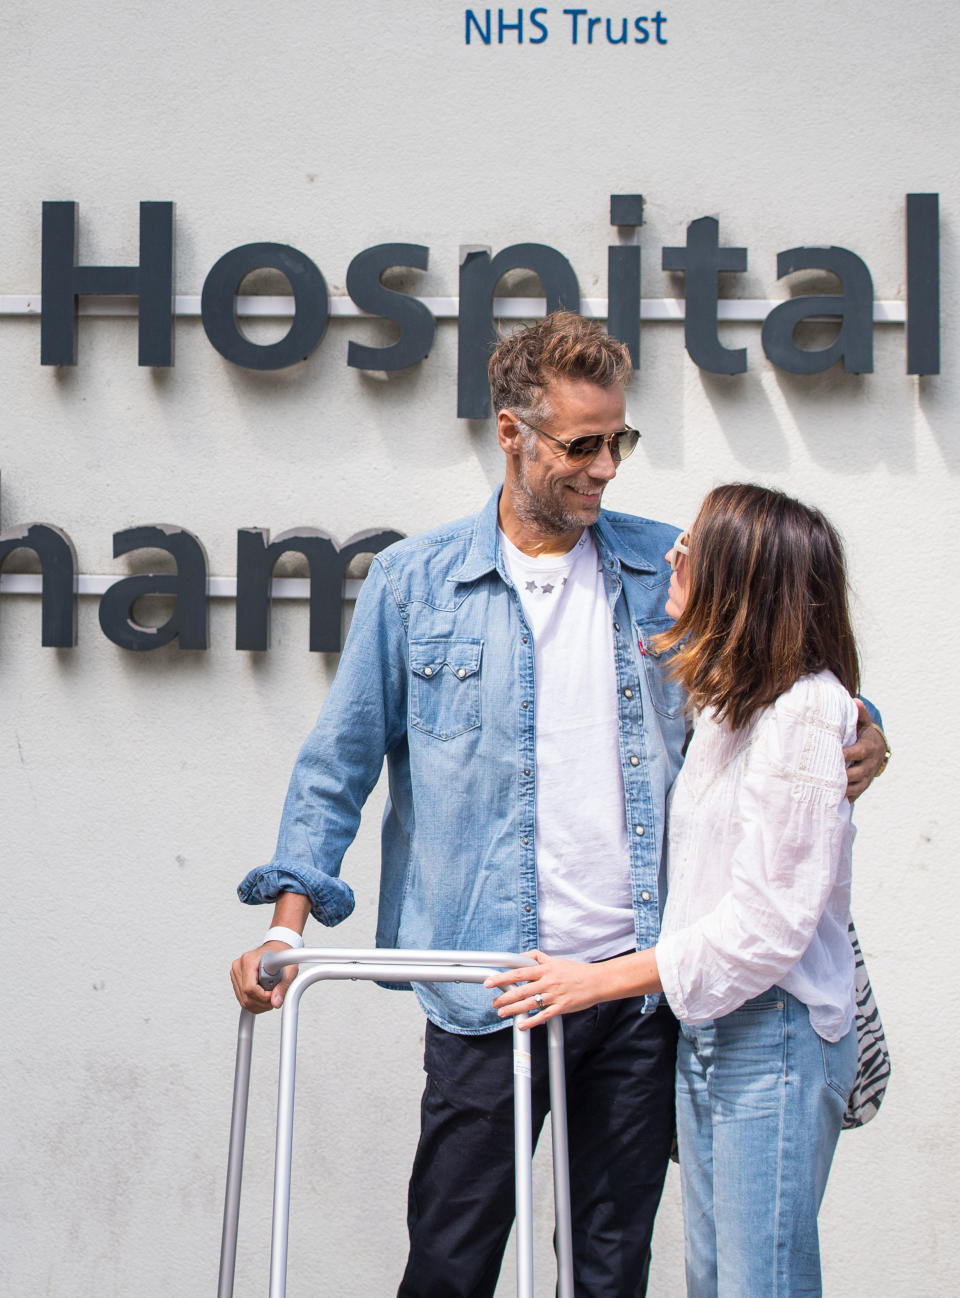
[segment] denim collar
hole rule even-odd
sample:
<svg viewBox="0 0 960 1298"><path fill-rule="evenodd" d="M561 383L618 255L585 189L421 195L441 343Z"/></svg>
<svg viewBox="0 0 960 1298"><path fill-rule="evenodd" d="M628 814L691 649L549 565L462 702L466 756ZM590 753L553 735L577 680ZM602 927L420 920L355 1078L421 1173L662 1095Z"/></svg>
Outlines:
<svg viewBox="0 0 960 1298"><path fill-rule="evenodd" d="M618 567L624 566L632 570L650 574L655 573L662 564L663 555L658 543L652 546L640 544L637 535L637 519L633 516L601 511L598 521L591 530L602 558L612 558Z"/></svg>
<svg viewBox="0 0 960 1298"><path fill-rule="evenodd" d="M657 571L661 555L637 543L635 518L629 516L630 527L623 526L629 517L602 511L598 521L591 529L602 559L613 561L618 571L621 565L636 571L652 573ZM476 519L472 541L465 562L446 579L452 582L471 582L497 569L498 542L498 507L502 487L498 487Z"/></svg>

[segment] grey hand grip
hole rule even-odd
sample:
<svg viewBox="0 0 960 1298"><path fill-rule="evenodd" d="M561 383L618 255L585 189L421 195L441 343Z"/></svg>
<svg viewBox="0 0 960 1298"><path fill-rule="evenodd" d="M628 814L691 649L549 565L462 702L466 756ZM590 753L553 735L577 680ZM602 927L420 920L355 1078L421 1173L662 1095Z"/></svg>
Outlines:
<svg viewBox="0 0 960 1298"><path fill-rule="evenodd" d="M278 972L274 974L269 973L265 971L264 965L265 955L261 960L259 969L258 978L259 986L265 990L269 991L275 988L280 982L282 978L282 973Z"/></svg>

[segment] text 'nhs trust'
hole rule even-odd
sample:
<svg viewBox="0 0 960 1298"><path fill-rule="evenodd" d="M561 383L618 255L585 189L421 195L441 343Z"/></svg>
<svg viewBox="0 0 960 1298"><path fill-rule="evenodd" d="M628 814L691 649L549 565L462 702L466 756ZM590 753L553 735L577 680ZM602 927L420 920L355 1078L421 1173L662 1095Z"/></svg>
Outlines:
<svg viewBox="0 0 960 1298"><path fill-rule="evenodd" d="M660 9L653 16L609 17L594 14L586 8L564 8L558 16L552 16L546 7L537 7L530 10L465 9L465 44L499 45L516 44L543 45L554 34L555 38L576 45L666 45L668 41L664 31L667 19Z"/></svg>

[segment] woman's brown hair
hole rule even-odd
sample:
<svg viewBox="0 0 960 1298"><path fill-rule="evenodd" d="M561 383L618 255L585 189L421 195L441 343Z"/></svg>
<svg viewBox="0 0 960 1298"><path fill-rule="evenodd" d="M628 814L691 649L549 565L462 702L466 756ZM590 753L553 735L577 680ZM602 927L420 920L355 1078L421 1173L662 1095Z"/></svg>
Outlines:
<svg viewBox="0 0 960 1298"><path fill-rule="evenodd" d="M685 687L695 708L710 707L735 730L744 726L804 674L830 669L853 696L859 691L859 661L848 608L846 565L839 535L823 514L776 490L749 484L730 484L716 488L705 497L690 533L688 564L689 580L686 606L674 626L654 641L658 652L679 645L671 671Z"/></svg>

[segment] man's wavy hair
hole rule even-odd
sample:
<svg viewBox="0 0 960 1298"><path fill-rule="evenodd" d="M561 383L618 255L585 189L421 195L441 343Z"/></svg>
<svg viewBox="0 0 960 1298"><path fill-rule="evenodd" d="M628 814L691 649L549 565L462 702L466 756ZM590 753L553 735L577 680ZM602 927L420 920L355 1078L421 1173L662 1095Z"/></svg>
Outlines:
<svg viewBox="0 0 960 1298"><path fill-rule="evenodd" d="M749 484L728 484L708 493L690 530L687 602L673 628L657 637L654 646L658 653L678 645L671 669L698 710L709 706L735 730L743 727L803 675L829 668L853 696L859 691L859 660L849 614L846 566L840 536L823 514L776 490Z"/></svg>
<svg viewBox="0 0 960 1298"><path fill-rule="evenodd" d="M599 324L568 311L555 311L540 321L511 333L502 340L491 355L488 371L494 413L507 409L523 412L534 418L545 417L543 390L554 379L586 380L603 388L627 385L632 369L628 348L606 333Z"/></svg>

